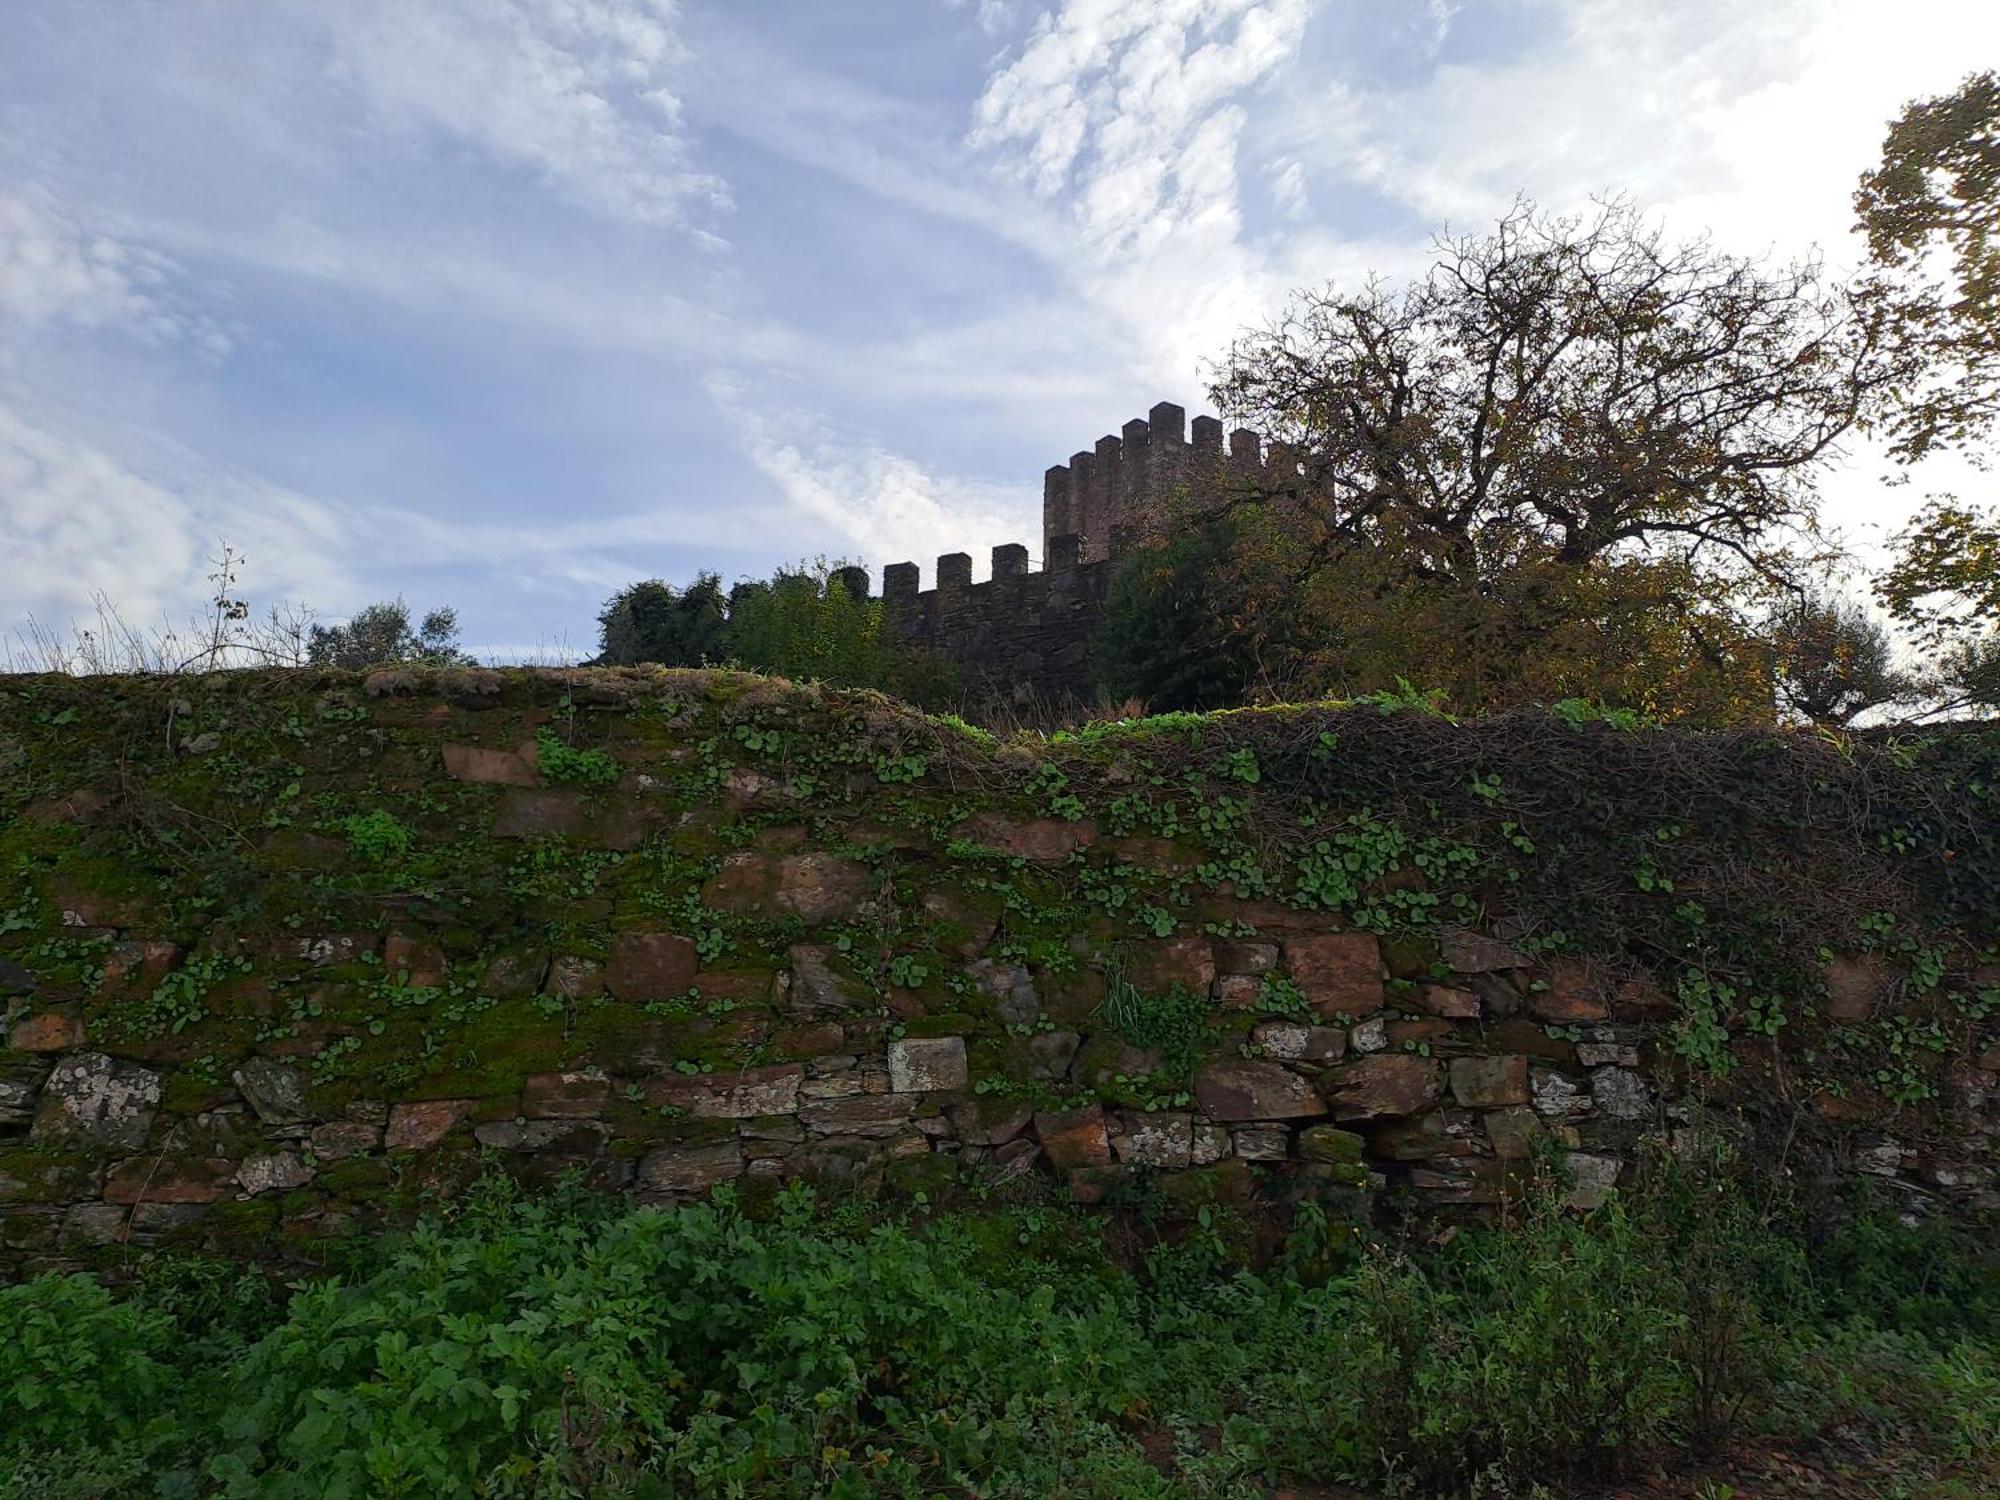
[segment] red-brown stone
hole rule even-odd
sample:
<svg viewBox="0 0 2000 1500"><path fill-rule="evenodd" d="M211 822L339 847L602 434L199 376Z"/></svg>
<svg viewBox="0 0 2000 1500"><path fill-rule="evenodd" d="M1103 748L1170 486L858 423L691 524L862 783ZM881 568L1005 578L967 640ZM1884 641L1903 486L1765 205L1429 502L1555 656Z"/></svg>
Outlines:
<svg viewBox="0 0 2000 1500"><path fill-rule="evenodd" d="M529 787L537 785L538 773L537 765L521 752L457 744L446 744L442 748L444 766L448 776L461 781Z"/></svg>
<svg viewBox="0 0 2000 1500"><path fill-rule="evenodd" d="M18 1051L34 1053L53 1053L66 1051L81 1046L85 1037L84 1023L78 1016L62 1012L50 1011L27 1017L15 1022L6 1036L7 1045Z"/></svg>
<svg viewBox="0 0 2000 1500"><path fill-rule="evenodd" d="M1606 1019L1610 1015L1605 983L1588 966L1574 960L1558 960L1550 965L1543 988L1531 988L1522 1000L1526 1010L1538 1019L1551 1024L1579 1024Z"/></svg>
<svg viewBox="0 0 2000 1500"><path fill-rule="evenodd" d="M1052 1167L1059 1171L1110 1165L1112 1158L1105 1118L1101 1106L1091 1105L1079 1109L1039 1113L1034 1118L1035 1136Z"/></svg>
<svg viewBox="0 0 2000 1500"><path fill-rule="evenodd" d="M660 932L623 932L614 937L604 977L611 994L622 1001L635 1002L668 999L684 994L694 984L700 961L695 943L682 935Z"/></svg>
<svg viewBox="0 0 2000 1500"><path fill-rule="evenodd" d="M1207 1064L1196 1077L1194 1093L1202 1111L1210 1120L1226 1122L1318 1117L1328 1112L1325 1102L1309 1080L1276 1062L1239 1058L1223 1058Z"/></svg>
<svg viewBox="0 0 2000 1500"><path fill-rule="evenodd" d="M1334 1116L1343 1121L1412 1115L1431 1107L1441 1092L1440 1070L1435 1062L1417 1056L1380 1054L1346 1065L1330 1075L1330 1099Z"/></svg>
<svg viewBox="0 0 2000 1500"><path fill-rule="evenodd" d="M232 1162L218 1158L200 1158L166 1161L150 1156L126 1159L117 1163L108 1171L102 1195L109 1202L125 1204L140 1203L199 1204L214 1203L230 1195L236 1168Z"/></svg>
<svg viewBox="0 0 2000 1500"><path fill-rule="evenodd" d="M437 1099L395 1104L390 1110L384 1143L390 1150L427 1150L439 1144L455 1126L470 1116L477 1102L470 1099Z"/></svg>
<svg viewBox="0 0 2000 1500"><path fill-rule="evenodd" d="M1292 936L1283 943L1284 960L1290 974L1322 1016L1356 1019L1377 1013L1384 1005L1384 984L1379 946L1373 934L1358 932Z"/></svg>

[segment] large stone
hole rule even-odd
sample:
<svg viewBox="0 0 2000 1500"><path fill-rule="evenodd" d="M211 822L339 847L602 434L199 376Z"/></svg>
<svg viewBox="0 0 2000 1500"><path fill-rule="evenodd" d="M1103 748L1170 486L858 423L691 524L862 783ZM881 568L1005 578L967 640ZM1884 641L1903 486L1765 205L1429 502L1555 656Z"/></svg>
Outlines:
<svg viewBox="0 0 2000 1500"><path fill-rule="evenodd" d="M505 793L495 815L492 831L495 838L524 840L574 837L583 829L584 817L580 794L572 790L513 787Z"/></svg>
<svg viewBox="0 0 2000 1500"><path fill-rule="evenodd" d="M1481 1011L1480 997L1475 991L1433 983L1424 983L1417 986L1416 1003L1418 1008L1430 1015L1448 1019L1477 1019Z"/></svg>
<svg viewBox="0 0 2000 1500"><path fill-rule="evenodd" d="M1278 944L1268 942L1234 940L1221 940L1214 945L1215 962L1219 975L1259 976L1269 973L1276 967L1279 956Z"/></svg>
<svg viewBox="0 0 2000 1500"><path fill-rule="evenodd" d="M588 999L604 993L603 967L594 960L581 955L559 955L551 962L545 982L546 993L565 999Z"/></svg>
<svg viewBox="0 0 2000 1500"><path fill-rule="evenodd" d="M441 748L446 774L454 779L468 782L530 787L537 785L538 769L530 758L516 751L447 743Z"/></svg>
<svg viewBox="0 0 2000 1500"><path fill-rule="evenodd" d="M391 1107L384 1139L385 1146L391 1150L428 1150L442 1142L452 1129L471 1114L476 1105L473 1099L434 1099L395 1104Z"/></svg>
<svg viewBox="0 0 2000 1500"><path fill-rule="evenodd" d="M1287 939L1282 946L1287 969L1310 1001L1324 1017L1364 1018L1382 1009L1384 1002L1383 973L1378 941L1371 933L1348 932L1300 936Z"/></svg>
<svg viewBox="0 0 2000 1500"><path fill-rule="evenodd" d="M1191 1116L1184 1112L1127 1112L1120 1117L1120 1131L1111 1141L1118 1159L1128 1165L1171 1170L1186 1168L1191 1164L1193 1144Z"/></svg>
<svg viewBox="0 0 2000 1500"><path fill-rule="evenodd" d="M994 1002L996 1014L1003 1023L1020 1026L1030 1025L1040 1017L1040 1007L1032 979L1024 965L991 959L981 959L968 966L967 972L981 992Z"/></svg>
<svg viewBox="0 0 2000 1500"><path fill-rule="evenodd" d="M501 953L488 964L482 980L481 993L502 1000L517 1000L529 998L539 992L550 965L548 953L538 948L524 948Z"/></svg>
<svg viewBox="0 0 2000 1500"><path fill-rule="evenodd" d="M642 1002L675 998L687 992L700 965L699 951L691 940L679 934L662 932L621 932L613 939L604 977L610 993L621 1001Z"/></svg>
<svg viewBox="0 0 2000 1500"><path fill-rule="evenodd" d="M17 1051L31 1053L57 1053L71 1050L81 1045L86 1037L82 1019L73 1013L46 1011L17 1020L5 1035L5 1044Z"/></svg>
<svg viewBox="0 0 2000 1500"><path fill-rule="evenodd" d="M138 1065L116 1061L100 1052L69 1055L55 1066L42 1090L30 1139L38 1143L76 1143L138 1150L144 1146L162 1095L160 1074Z"/></svg>
<svg viewBox="0 0 2000 1500"><path fill-rule="evenodd" d="M397 983L416 988L437 988L444 985L447 975L445 955L437 943L403 931L392 931L385 939L382 957L384 975Z"/></svg>
<svg viewBox="0 0 2000 1500"><path fill-rule="evenodd" d="M669 1197L699 1193L742 1174L745 1162L740 1142L732 1139L705 1145L676 1145L663 1147L648 1153L638 1163L634 1193L643 1201L655 1201Z"/></svg>
<svg viewBox="0 0 2000 1500"><path fill-rule="evenodd" d="M149 1156L120 1160L108 1171L102 1194L106 1201L121 1204L145 1202L182 1204L216 1202L232 1194L236 1165L221 1158L193 1158L170 1160Z"/></svg>
<svg viewBox="0 0 2000 1500"><path fill-rule="evenodd" d="M816 1134L876 1138L900 1134L906 1130L918 1101L913 1094L886 1093L808 1100L801 1103L797 1112L802 1123Z"/></svg>
<svg viewBox="0 0 2000 1500"><path fill-rule="evenodd" d="M1354 1165L1362 1162L1365 1143L1360 1135L1336 1126L1323 1124L1306 1127L1300 1132L1297 1143L1299 1156L1304 1160L1330 1165Z"/></svg>
<svg viewBox="0 0 2000 1500"><path fill-rule="evenodd" d="M1651 1091L1643 1078L1635 1071L1618 1067L1600 1067L1591 1072L1591 1100L1598 1113L1609 1118L1625 1120L1640 1120L1651 1116L1653 1107Z"/></svg>
<svg viewBox="0 0 2000 1500"><path fill-rule="evenodd" d="M1895 993L1894 972L1879 957L1865 956L1837 956L1826 964L1823 975L1827 993L1826 1012L1830 1019L1838 1021L1861 1021L1871 1018Z"/></svg>
<svg viewBox="0 0 2000 1500"><path fill-rule="evenodd" d="M1328 1106L1310 1081L1275 1062L1225 1057L1205 1065L1197 1075L1194 1089L1197 1102L1208 1119L1226 1122L1305 1118L1326 1115Z"/></svg>
<svg viewBox="0 0 2000 1500"><path fill-rule="evenodd" d="M1331 1075L1330 1101L1335 1118L1342 1120L1360 1120L1411 1115L1427 1110L1441 1093L1440 1070L1435 1062L1417 1056L1381 1054L1350 1063Z"/></svg>
<svg viewBox="0 0 2000 1500"><path fill-rule="evenodd" d="M1338 1027L1316 1026L1289 1020L1266 1020L1256 1024L1251 1031L1251 1042L1268 1057L1285 1062L1304 1062L1320 1065L1338 1061L1346 1050L1347 1034Z"/></svg>
<svg viewBox="0 0 2000 1500"><path fill-rule="evenodd" d="M304 1186L312 1181L315 1174L296 1153L289 1151L255 1154L245 1159L235 1177L246 1193L255 1196L274 1191L288 1191Z"/></svg>
<svg viewBox="0 0 2000 1500"><path fill-rule="evenodd" d="M860 862L817 851L782 855L746 849L727 856L720 871L703 888L703 901L720 911L767 918L791 914L810 924L844 921L857 916L869 898L869 872Z"/></svg>
<svg viewBox="0 0 2000 1500"><path fill-rule="evenodd" d="M888 1063L892 1091L899 1093L921 1093L954 1091L968 1087L969 1074L965 1042L961 1036L935 1038L906 1038L890 1041L888 1048Z"/></svg>
<svg viewBox="0 0 2000 1500"><path fill-rule="evenodd" d="M1477 1108L1527 1105L1531 1098L1529 1060L1525 1055L1457 1057L1448 1064L1452 1094L1460 1105Z"/></svg>
<svg viewBox="0 0 2000 1500"><path fill-rule="evenodd" d="M1495 1156L1503 1160L1524 1160L1530 1157L1547 1132L1533 1109L1523 1106L1513 1106L1486 1111L1480 1118Z"/></svg>
<svg viewBox="0 0 2000 1500"><path fill-rule="evenodd" d="M1034 1118L1035 1136L1052 1167L1059 1172L1078 1168L1110 1165L1112 1157L1104 1115L1100 1106L1090 1105L1078 1109L1038 1113Z"/></svg>
<svg viewBox="0 0 2000 1500"><path fill-rule="evenodd" d="M1177 937L1135 943L1126 956L1126 976L1141 992L1158 994L1179 985L1207 996L1216 978L1216 964L1212 942L1204 937Z"/></svg>
<svg viewBox="0 0 2000 1500"><path fill-rule="evenodd" d="M1471 1115L1432 1110L1419 1115L1390 1119L1374 1127L1368 1137L1372 1155L1383 1159L1401 1161L1435 1161L1476 1155L1480 1151Z"/></svg>
<svg viewBox="0 0 2000 1500"><path fill-rule="evenodd" d="M306 1123L311 1117L305 1102L302 1080L295 1069L269 1059L253 1057L232 1074L233 1081L262 1124L272 1127L291 1126Z"/></svg>
<svg viewBox="0 0 2000 1500"><path fill-rule="evenodd" d="M1440 949L1444 962L1457 974L1476 974L1527 967L1527 960L1509 945L1497 939L1462 928L1450 928L1440 934Z"/></svg>
<svg viewBox="0 0 2000 1500"><path fill-rule="evenodd" d="M791 966L787 1008L797 1014L812 1015L850 1012L863 1001L859 989L832 968L833 949L813 944L794 944L788 949Z"/></svg>
<svg viewBox="0 0 2000 1500"><path fill-rule="evenodd" d="M1622 1163L1616 1158L1570 1151L1564 1160L1574 1182L1565 1200L1568 1206L1582 1210L1594 1209L1605 1202L1616 1185L1622 1169Z"/></svg>
<svg viewBox="0 0 2000 1500"><path fill-rule="evenodd" d="M1032 1108L1021 1101L996 1095L975 1097L949 1106L947 1113L954 1132L963 1143L970 1146L1001 1146L1021 1136L1033 1119Z"/></svg>
<svg viewBox="0 0 2000 1500"><path fill-rule="evenodd" d="M1064 862L1077 850L1095 841L1098 832L1089 821L1072 822L1049 818L1017 820L995 813L980 813L952 829L954 837L1000 850L1033 863L1056 864Z"/></svg>
<svg viewBox="0 0 2000 1500"><path fill-rule="evenodd" d="M676 1106L697 1118L747 1119L791 1114L798 1108L804 1068L797 1064L780 1064L705 1075L664 1075L647 1085L648 1103Z"/></svg>
<svg viewBox="0 0 2000 1500"><path fill-rule="evenodd" d="M379 1125L353 1120L343 1120L320 1125L311 1132L309 1139L313 1154L323 1161L338 1161L365 1154L380 1147L383 1142L383 1128Z"/></svg>
<svg viewBox="0 0 2000 1500"><path fill-rule="evenodd" d="M19 1126L28 1124L33 1120L36 1101L47 1073L47 1066L42 1063L0 1067L0 1125Z"/></svg>
<svg viewBox="0 0 2000 1500"><path fill-rule="evenodd" d="M602 1115L610 1102L611 1082L599 1069L578 1071L548 1072L528 1075L523 1081L521 1113L531 1119L590 1119Z"/></svg>
<svg viewBox="0 0 2000 1500"><path fill-rule="evenodd" d="M1542 987L1531 989L1524 999L1525 1009L1539 1020L1553 1024L1582 1024L1606 1019L1610 1014L1607 986L1604 980L1585 964L1574 960L1557 960L1551 964Z"/></svg>
<svg viewBox="0 0 2000 1500"><path fill-rule="evenodd" d="M1034 1081L1051 1082L1067 1077L1081 1046L1082 1036L1074 1030L1056 1030L1038 1033L1027 1039L1025 1075Z"/></svg>

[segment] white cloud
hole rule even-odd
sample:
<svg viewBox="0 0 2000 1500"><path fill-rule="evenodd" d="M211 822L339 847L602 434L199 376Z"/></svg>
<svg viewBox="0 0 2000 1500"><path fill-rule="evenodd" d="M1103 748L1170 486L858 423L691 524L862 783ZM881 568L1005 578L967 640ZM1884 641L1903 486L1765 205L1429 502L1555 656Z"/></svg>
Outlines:
<svg viewBox="0 0 2000 1500"><path fill-rule="evenodd" d="M174 287L181 269L170 259L106 229L88 229L46 189L32 184L0 192L0 317L30 327L57 325L110 330L151 343L191 337L204 352L221 355L229 347L229 334L211 318L189 312Z"/></svg>
<svg viewBox="0 0 2000 1500"><path fill-rule="evenodd" d="M1018 541L1039 552L1039 492L1030 486L987 483L934 474L914 460L878 444L855 441L800 413L781 411L733 376L713 375L706 383L709 394L731 424L739 449L836 548L850 548L877 573L888 562L915 561L928 573L936 556L965 550L973 556L975 577L986 571L991 546ZM810 526L797 544L801 552L821 545Z"/></svg>
<svg viewBox="0 0 2000 1500"><path fill-rule="evenodd" d="M685 60L670 0L367 0L343 0L343 4L294 6L300 19L325 24L333 50L332 75L351 86L377 122L398 134L438 133L540 177L596 210L644 223L679 222L694 203L721 204L728 196L719 178L695 168L689 160L675 75Z"/></svg>

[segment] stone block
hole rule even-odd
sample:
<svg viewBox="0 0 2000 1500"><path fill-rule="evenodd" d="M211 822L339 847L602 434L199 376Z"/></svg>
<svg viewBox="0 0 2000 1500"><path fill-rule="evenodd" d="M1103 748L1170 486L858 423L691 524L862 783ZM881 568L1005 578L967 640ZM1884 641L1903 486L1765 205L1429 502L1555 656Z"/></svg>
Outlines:
<svg viewBox="0 0 2000 1500"><path fill-rule="evenodd" d="M1066 862L1073 853L1097 840L1096 826L1087 820L1071 821L1049 818L1013 819L997 813L979 813L953 828L952 836L995 849L1033 863L1056 864Z"/></svg>
<svg viewBox="0 0 2000 1500"><path fill-rule="evenodd" d="M72 1054L56 1064L42 1089L30 1137L35 1143L92 1145L137 1150L144 1146L162 1095L160 1074L136 1064L119 1062L101 1053Z"/></svg>
<svg viewBox="0 0 2000 1500"><path fill-rule="evenodd" d="M1325 1018L1359 1019L1378 1012L1384 1004L1383 974L1378 942L1372 933L1347 932L1290 937L1282 944L1285 966L1310 1001Z"/></svg>
<svg viewBox="0 0 2000 1500"><path fill-rule="evenodd" d="M933 1038L904 1038L890 1041L887 1056L892 1091L898 1093L950 1092L966 1088L970 1082L965 1042L961 1036Z"/></svg>
<svg viewBox="0 0 2000 1500"><path fill-rule="evenodd" d="M610 1103L612 1082L599 1070L548 1072L528 1075L523 1081L521 1113L531 1119L589 1119L601 1116Z"/></svg>
<svg viewBox="0 0 2000 1500"><path fill-rule="evenodd" d="M1587 966L1574 960L1556 960L1550 964L1542 988L1533 988L1522 998L1525 1009L1537 1019L1550 1024L1581 1024L1604 1020L1610 1015L1607 987L1603 979Z"/></svg>
<svg viewBox="0 0 2000 1500"><path fill-rule="evenodd" d="M803 1101L797 1111L801 1122L815 1134L876 1138L903 1133L915 1111L917 1100L913 1094L869 1093L849 1097Z"/></svg>
<svg viewBox="0 0 2000 1500"><path fill-rule="evenodd" d="M1028 1128L1034 1116L1031 1107L1019 1101L998 1096L977 1096L949 1106L947 1114L959 1139L967 1145L996 1147L1018 1139Z"/></svg>
<svg viewBox="0 0 2000 1500"><path fill-rule="evenodd" d="M705 1145L672 1145L653 1150L639 1160L634 1184L635 1194L641 1201L658 1201L666 1198L700 1193L742 1174L745 1162L740 1142L732 1139Z"/></svg>
<svg viewBox="0 0 2000 1500"><path fill-rule="evenodd" d="M1547 1132L1535 1110L1522 1106L1511 1106L1485 1111L1480 1118L1494 1154L1498 1159L1515 1161L1528 1159Z"/></svg>
<svg viewBox="0 0 2000 1500"><path fill-rule="evenodd" d="M1035 1114L1034 1127L1036 1139L1054 1169L1062 1173L1077 1168L1110 1165L1112 1157L1104 1115L1100 1106L1090 1105L1078 1109Z"/></svg>
<svg viewBox="0 0 2000 1500"><path fill-rule="evenodd" d="M1849 1022L1869 1019L1893 997L1896 986L1895 973L1880 959L1871 955L1836 957L1826 964L1823 974L1827 995L1826 1013L1830 1020Z"/></svg>
<svg viewBox="0 0 2000 1500"><path fill-rule="evenodd" d="M1191 1116L1184 1112L1148 1112L1128 1111L1119 1116L1119 1131L1112 1139L1112 1147L1119 1160L1131 1166L1170 1170L1183 1169L1191 1165L1193 1145Z"/></svg>
<svg viewBox="0 0 2000 1500"><path fill-rule="evenodd" d="M1417 1114L1429 1108L1441 1094L1440 1070L1436 1062L1416 1056L1380 1054L1345 1065L1330 1076L1330 1104L1337 1120L1361 1120Z"/></svg>
<svg viewBox="0 0 2000 1500"><path fill-rule="evenodd" d="M1196 1076L1194 1094L1203 1113L1212 1121L1233 1122L1315 1117L1327 1114L1327 1104L1311 1081L1275 1062L1236 1058L1222 1058L1205 1065Z"/></svg>
<svg viewBox="0 0 2000 1500"><path fill-rule="evenodd" d="M967 966L967 973L979 990L993 1002L999 1019L1008 1025L1030 1025L1040 1017L1040 1005L1029 971L1022 965L991 959L981 959Z"/></svg>
<svg viewBox="0 0 2000 1500"><path fill-rule="evenodd" d="M1525 1055L1457 1057L1449 1063L1451 1092L1459 1104L1472 1108L1489 1108L1525 1105L1531 1100L1530 1061Z"/></svg>
<svg viewBox="0 0 2000 1500"><path fill-rule="evenodd" d="M1274 971L1279 959L1279 949L1276 943L1240 940L1219 940L1214 946L1215 963L1218 974L1238 976L1260 976Z"/></svg>
<svg viewBox="0 0 2000 1500"><path fill-rule="evenodd" d="M244 1160L237 1172L236 1179L247 1194L254 1196L275 1191L289 1191L309 1184L315 1175L296 1153L288 1151L252 1155Z"/></svg>
<svg viewBox="0 0 2000 1500"><path fill-rule="evenodd" d="M531 787L538 783L538 766L520 752L459 744L445 744L442 748L444 768L450 778L466 782Z"/></svg>
<svg viewBox="0 0 2000 1500"><path fill-rule="evenodd" d="M777 1064L704 1075L664 1075L647 1084L648 1104L676 1106L695 1118L751 1119L759 1117L789 1115L798 1108L805 1070L799 1064Z"/></svg>
<svg viewBox="0 0 2000 1500"><path fill-rule="evenodd" d="M261 1123L271 1128L305 1124L312 1117L305 1103L303 1082L296 1069L270 1059L252 1058L232 1073L232 1080Z"/></svg>
<svg viewBox="0 0 2000 1500"><path fill-rule="evenodd" d="M82 1019L73 1013L57 1011L45 1011L17 1020L5 1034L5 1045L17 1051L31 1053L57 1053L71 1050L82 1045L85 1039L85 1028Z"/></svg>
<svg viewBox="0 0 2000 1500"><path fill-rule="evenodd" d="M1417 1007L1428 1015L1454 1020L1463 1019L1476 1020L1481 1014L1480 998L1475 991L1434 983L1423 983L1418 986L1415 998Z"/></svg>
<svg viewBox="0 0 2000 1500"><path fill-rule="evenodd" d="M1449 928L1440 935L1440 951L1445 964L1455 972L1462 974L1477 974L1528 967L1528 960L1508 944L1492 937L1461 928Z"/></svg>
<svg viewBox="0 0 2000 1500"><path fill-rule="evenodd" d="M384 1133L380 1126L347 1119L320 1125L311 1132L309 1142L315 1156L326 1161L338 1161L365 1154L382 1146Z"/></svg>
<svg viewBox="0 0 2000 1500"><path fill-rule="evenodd" d="M233 1194L236 1164L222 1158L194 1158L164 1159L153 1155L117 1161L107 1173L102 1195L107 1202L125 1204L142 1202L165 1203L213 1203Z"/></svg>
<svg viewBox="0 0 2000 1500"><path fill-rule="evenodd" d="M1255 1161L1283 1161L1289 1158L1291 1149L1290 1132L1284 1126L1258 1123L1236 1125L1231 1130L1232 1153L1238 1160Z"/></svg>
<svg viewBox="0 0 2000 1500"><path fill-rule="evenodd" d="M428 1150L440 1144L453 1128L470 1116L478 1101L470 1099L435 1099L394 1104L390 1110L383 1144L390 1150Z"/></svg>
<svg viewBox="0 0 2000 1500"><path fill-rule="evenodd" d="M436 943L402 931L391 931L385 940L382 956L384 975L391 980L418 988L438 988L445 983L448 969L442 948Z"/></svg>
<svg viewBox="0 0 2000 1500"><path fill-rule="evenodd" d="M870 896L868 869L859 862L820 852L782 854L745 850L727 856L720 871L703 888L703 900L715 909L742 915L770 916L777 912L795 915L810 925L844 921L858 915Z"/></svg>
<svg viewBox="0 0 2000 1500"><path fill-rule="evenodd" d="M1618 1067L1602 1067L1593 1070L1590 1076L1591 1101L1596 1111L1607 1118L1626 1120L1641 1120L1650 1117L1653 1111L1652 1092L1643 1078L1635 1071Z"/></svg>
<svg viewBox="0 0 2000 1500"><path fill-rule="evenodd" d="M617 934L612 940L604 977L609 992L620 1001L637 1002L670 999L683 994L692 986L701 963L696 946L690 939L676 933L627 931Z"/></svg>
<svg viewBox="0 0 2000 1500"><path fill-rule="evenodd" d="M1216 978L1216 963L1212 943L1205 937L1178 937L1138 942L1126 954L1126 978L1143 993L1155 994L1163 993L1177 985L1207 996Z"/></svg>

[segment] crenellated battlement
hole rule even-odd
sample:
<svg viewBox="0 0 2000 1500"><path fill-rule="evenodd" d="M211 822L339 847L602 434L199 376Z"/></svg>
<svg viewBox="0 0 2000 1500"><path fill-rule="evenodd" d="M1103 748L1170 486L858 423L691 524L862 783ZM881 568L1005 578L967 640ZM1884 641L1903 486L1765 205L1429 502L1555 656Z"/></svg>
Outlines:
<svg viewBox="0 0 2000 1500"><path fill-rule="evenodd" d="M884 569L882 594L893 629L905 642L938 652L961 664L978 687L1088 697L1092 689L1089 650L1108 576L1105 565L1142 546L1178 518L1215 509L1243 495L1280 493L1297 488L1304 474L1296 451L1245 427L1229 431L1212 415L1187 420L1184 407L1165 401L1044 474L1042 569L1032 572L1028 547L1014 542L993 548L990 580L974 585L970 554L951 552L936 559L934 589L921 590L918 564L897 561Z"/></svg>

